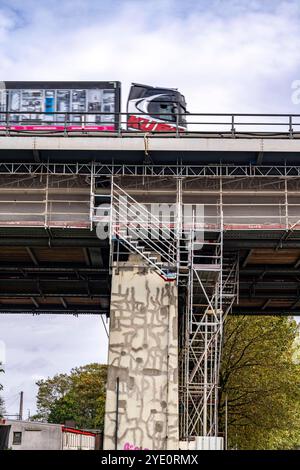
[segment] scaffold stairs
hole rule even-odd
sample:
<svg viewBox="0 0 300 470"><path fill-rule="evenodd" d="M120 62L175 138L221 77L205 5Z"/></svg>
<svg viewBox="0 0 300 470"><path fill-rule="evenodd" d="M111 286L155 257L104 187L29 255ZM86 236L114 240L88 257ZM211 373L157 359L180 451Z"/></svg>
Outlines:
<svg viewBox="0 0 300 470"><path fill-rule="evenodd" d="M238 269L239 265L238 261L238 257L235 252L229 255L225 254L223 257L222 289L222 301L224 314L226 315L232 306L238 295L238 277L239 273Z"/></svg>
<svg viewBox="0 0 300 470"><path fill-rule="evenodd" d="M177 281L177 260L176 237L174 232L168 226L164 224L143 205L137 201L122 188L113 182L112 186L111 205L111 241L118 240L132 253L138 254L145 261L148 266L153 268L165 281Z"/></svg>

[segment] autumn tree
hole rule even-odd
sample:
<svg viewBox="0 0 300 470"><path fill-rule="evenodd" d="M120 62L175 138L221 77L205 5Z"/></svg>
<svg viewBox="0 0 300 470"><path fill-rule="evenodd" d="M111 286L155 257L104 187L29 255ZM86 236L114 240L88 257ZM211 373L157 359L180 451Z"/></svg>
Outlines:
<svg viewBox="0 0 300 470"><path fill-rule="evenodd" d="M220 430L224 432L225 424L225 399L227 395L228 411L228 439L230 448L247 449L288 449L295 448L300 445L300 367L298 361L295 361L295 348L299 349L297 324L293 319L284 317L267 317L247 316L245 317L228 317L225 327L224 346L220 379L220 405L219 409L220 425Z"/></svg>
<svg viewBox="0 0 300 470"><path fill-rule="evenodd" d="M103 428L105 403L106 369L105 365L93 363L88 365L72 369L70 374L58 374L51 378L36 382L39 388L37 396L37 414L34 419L42 420L54 423L63 423L67 420L74 420L77 426L81 428Z"/></svg>
<svg viewBox="0 0 300 470"><path fill-rule="evenodd" d="M219 421L221 433L225 431L225 397L227 397L228 409L228 432L229 448L248 449L291 449L300 447L300 344L297 324L293 319L284 317L258 317L254 316L238 317L231 316L226 319L220 381ZM103 428L105 399L106 365L92 364L73 369L70 374L60 374L37 383L39 387L37 399L38 418L61 424L68 419L75 420L78 427L93 428Z"/></svg>

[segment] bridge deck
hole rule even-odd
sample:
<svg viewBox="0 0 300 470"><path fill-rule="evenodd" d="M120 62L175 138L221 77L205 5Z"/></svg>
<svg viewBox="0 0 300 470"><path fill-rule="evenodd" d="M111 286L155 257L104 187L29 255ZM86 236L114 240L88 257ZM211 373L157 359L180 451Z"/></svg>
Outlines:
<svg viewBox="0 0 300 470"><path fill-rule="evenodd" d="M128 137L110 136L105 135L92 137L72 136L66 137L53 135L49 136L10 136L0 137L0 161L5 162L73 162L88 162L92 160L105 163L113 162L132 163L142 163L147 160L157 164L180 162L187 164L223 163L244 164L266 164L299 163L300 137L292 138L271 135L265 136L239 136L235 138L213 135L206 137L202 135L192 134L188 136L176 137L152 135L130 135Z"/></svg>

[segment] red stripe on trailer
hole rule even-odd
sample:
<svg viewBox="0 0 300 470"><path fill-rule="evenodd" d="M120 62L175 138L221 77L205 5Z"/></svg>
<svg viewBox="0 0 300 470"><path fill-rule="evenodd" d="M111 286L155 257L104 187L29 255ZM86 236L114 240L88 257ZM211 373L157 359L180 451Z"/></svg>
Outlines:
<svg viewBox="0 0 300 470"><path fill-rule="evenodd" d="M224 229L227 230L283 230L288 229L285 224L278 224L274 223L270 224L228 224L224 223ZM297 229L297 227L300 227L300 224L298 224L293 227L293 230Z"/></svg>
<svg viewBox="0 0 300 470"><path fill-rule="evenodd" d="M62 428L62 432L67 432L71 433L76 434L86 435L94 437L96 436L96 434L91 432L80 430L72 428L67 428L63 426Z"/></svg>
<svg viewBox="0 0 300 470"><path fill-rule="evenodd" d="M85 131L83 130L92 131L114 131L116 126L108 125L97 126L95 125L50 125L42 124L40 125L16 125L0 126L0 130L4 130L8 129L14 131L59 131L61 132L65 130L70 131Z"/></svg>

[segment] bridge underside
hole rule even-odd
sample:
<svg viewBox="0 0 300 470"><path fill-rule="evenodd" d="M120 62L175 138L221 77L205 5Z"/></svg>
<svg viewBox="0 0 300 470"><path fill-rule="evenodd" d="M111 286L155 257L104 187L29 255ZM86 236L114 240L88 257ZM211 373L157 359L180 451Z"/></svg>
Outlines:
<svg viewBox="0 0 300 470"><path fill-rule="evenodd" d="M45 313L78 314L107 314L109 310L110 282L108 270L108 252L107 245L99 241L94 232L87 229L36 228L0 228L0 313L18 313L41 314Z"/></svg>
<svg viewBox="0 0 300 470"><path fill-rule="evenodd" d="M40 314L52 313L65 314L109 314L110 293L109 252L108 242L99 240L94 230L89 229L29 227L1 227L0 232L0 313L17 313ZM296 231L288 233L284 230L270 231L257 230L239 231L230 231L224 232L224 254L235 251L239 253L239 302L233 306L233 314L286 315L300 315L299 267L300 263L300 234Z"/></svg>
<svg viewBox="0 0 300 470"><path fill-rule="evenodd" d="M239 301L233 306L233 314L263 314L300 315L299 269L300 265L300 140L276 137L262 138L236 135L234 139L214 134L205 136L194 135L183 138L168 136L87 137L39 136L0 136L0 313L14 313L109 314L110 285L108 241L96 238L93 216L98 205L109 200L112 174L121 186L138 201L146 204L154 202L176 203L177 181L182 180L182 204L204 204L208 226L212 225L218 211L222 209L224 216L224 254L235 252L239 258ZM208 237L214 236L210 226Z"/></svg>

